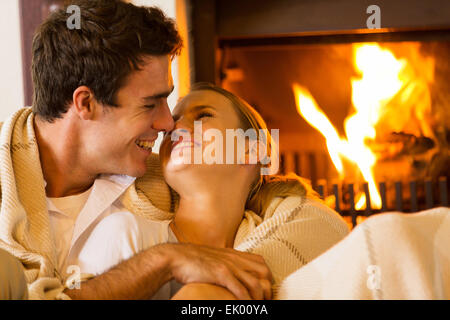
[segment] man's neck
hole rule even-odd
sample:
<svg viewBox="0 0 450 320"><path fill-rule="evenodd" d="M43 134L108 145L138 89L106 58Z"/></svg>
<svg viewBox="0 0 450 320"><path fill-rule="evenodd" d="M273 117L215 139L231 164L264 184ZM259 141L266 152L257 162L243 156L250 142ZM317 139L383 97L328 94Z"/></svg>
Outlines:
<svg viewBox="0 0 450 320"><path fill-rule="evenodd" d="M73 195L81 193L90 188L96 179L96 175L88 174L80 165L78 149L79 142L77 132L67 121L63 122L59 118L52 123L49 123L35 117L34 122L34 126L38 147L43 175L46 182L46 195L49 197L61 197Z"/></svg>

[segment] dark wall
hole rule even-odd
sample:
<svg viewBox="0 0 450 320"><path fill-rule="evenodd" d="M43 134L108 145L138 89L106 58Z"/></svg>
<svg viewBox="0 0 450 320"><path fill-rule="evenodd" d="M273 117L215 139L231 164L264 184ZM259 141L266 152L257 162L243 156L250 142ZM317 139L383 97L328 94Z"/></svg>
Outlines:
<svg viewBox="0 0 450 320"><path fill-rule="evenodd" d="M31 78L31 62L32 58L31 51L34 32L43 20L49 15L50 11L62 5L65 0L20 0L20 13L21 25L23 73L24 85L24 101L26 106L31 106L32 102L32 96L33 88Z"/></svg>

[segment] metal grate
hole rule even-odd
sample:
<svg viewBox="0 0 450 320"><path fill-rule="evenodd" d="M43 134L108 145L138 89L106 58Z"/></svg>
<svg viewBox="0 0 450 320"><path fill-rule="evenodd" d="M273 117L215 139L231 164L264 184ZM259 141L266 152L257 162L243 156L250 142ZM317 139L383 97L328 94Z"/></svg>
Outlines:
<svg viewBox="0 0 450 320"><path fill-rule="evenodd" d="M389 211L395 211L408 213L412 213L441 206L448 207L448 202L449 194L447 177L441 177L436 181L429 179L421 182L417 181L410 181L406 185L399 181L389 184L393 185L394 197L393 201L388 202L387 192L388 190L386 181L378 184L382 202L381 209L373 209L369 192L368 184L364 183L361 189L365 192L366 201L364 210L357 210L355 207L355 188L354 184L332 184L330 190L330 195L334 196L334 209L344 217L351 217L351 223L353 227L357 225L358 217L367 217L376 214ZM327 182L322 180L317 185L316 190L322 199L326 201L327 195ZM409 197L404 196L406 186L409 190Z"/></svg>

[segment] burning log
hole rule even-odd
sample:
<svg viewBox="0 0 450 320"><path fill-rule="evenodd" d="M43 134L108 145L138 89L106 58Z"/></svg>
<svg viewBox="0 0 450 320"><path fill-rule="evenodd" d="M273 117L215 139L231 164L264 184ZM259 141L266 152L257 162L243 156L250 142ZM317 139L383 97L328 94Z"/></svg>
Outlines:
<svg viewBox="0 0 450 320"><path fill-rule="evenodd" d="M367 144L370 149L377 154L379 160L391 160L399 158L406 155L411 156L424 154L435 147L435 142L430 138L423 136L418 137L412 134L401 132L392 132L381 141L367 141Z"/></svg>
<svg viewBox="0 0 450 320"><path fill-rule="evenodd" d="M406 154L411 155L422 154L433 148L435 145L434 141L430 138L422 136L418 137L414 136L414 135L401 132L395 132L391 134L392 139L391 142L394 143L400 143L404 145L402 149L401 154Z"/></svg>

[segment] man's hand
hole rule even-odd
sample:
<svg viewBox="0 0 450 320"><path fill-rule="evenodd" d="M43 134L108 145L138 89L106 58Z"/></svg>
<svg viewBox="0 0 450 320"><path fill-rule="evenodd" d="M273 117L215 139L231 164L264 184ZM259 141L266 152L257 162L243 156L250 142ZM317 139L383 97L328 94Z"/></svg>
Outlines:
<svg viewBox="0 0 450 320"><path fill-rule="evenodd" d="M215 285L227 288L237 299L271 299L271 274L262 257L257 255L237 251L230 249L222 249L190 244L159 244L141 252L112 268L108 271L94 278L82 283L80 289L66 289L65 293L73 299L147 299L152 297L163 284L174 278L179 282L184 284L193 283L203 283Z"/></svg>
<svg viewBox="0 0 450 320"><path fill-rule="evenodd" d="M160 249L169 256L169 263L172 276L179 282L184 284L193 283L208 283L218 285L227 288L237 299L271 299L271 291L272 275L263 258L258 255L242 252L231 249L224 249L188 244L163 244Z"/></svg>
<svg viewBox="0 0 450 320"><path fill-rule="evenodd" d="M236 297L223 287L210 284L198 283L191 283L182 287L172 298L172 300L236 300Z"/></svg>

